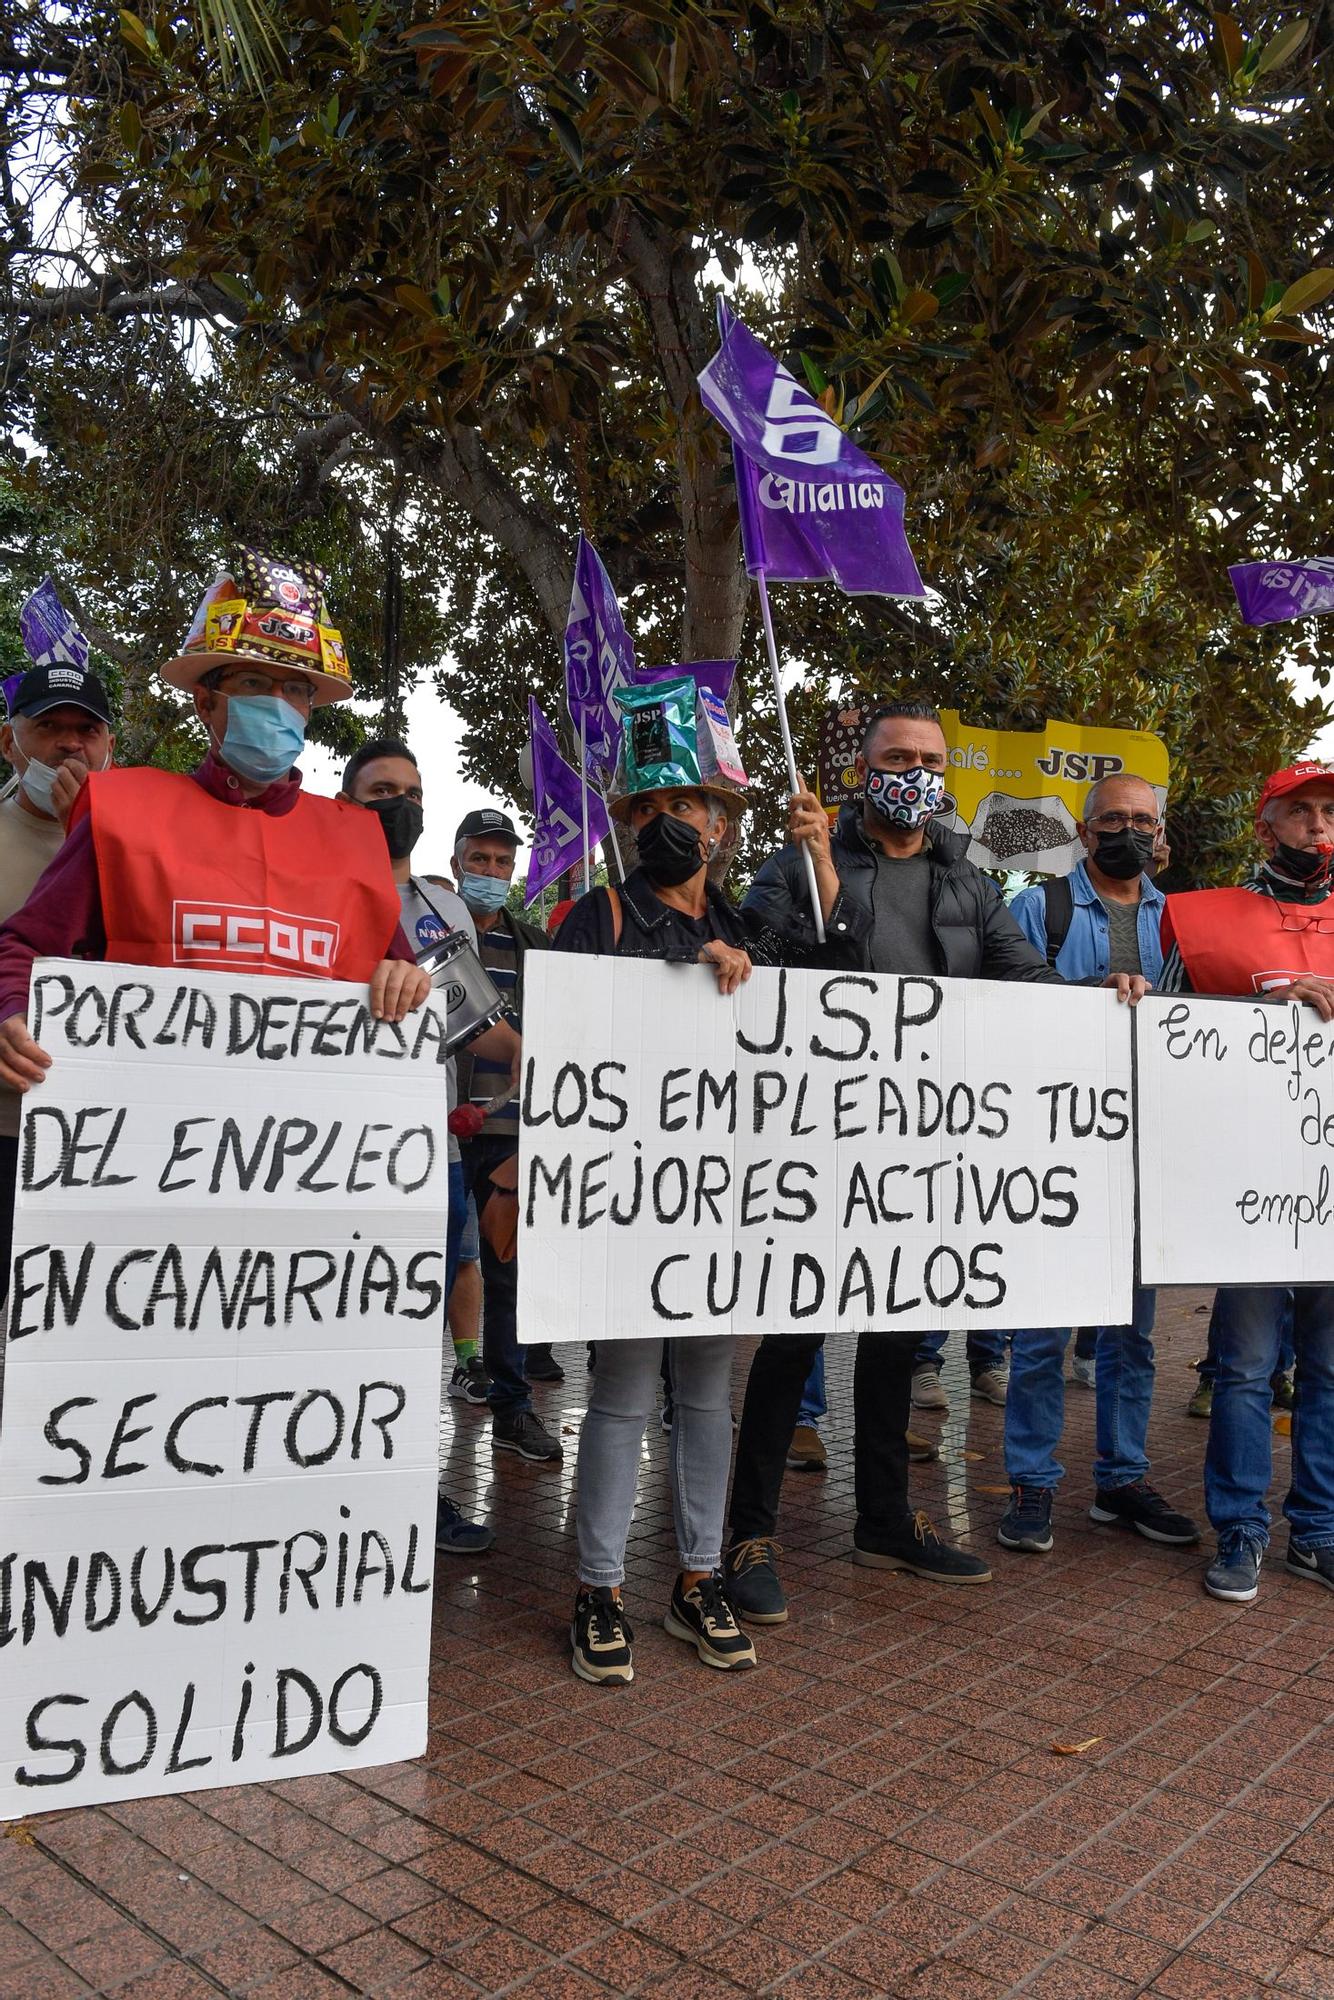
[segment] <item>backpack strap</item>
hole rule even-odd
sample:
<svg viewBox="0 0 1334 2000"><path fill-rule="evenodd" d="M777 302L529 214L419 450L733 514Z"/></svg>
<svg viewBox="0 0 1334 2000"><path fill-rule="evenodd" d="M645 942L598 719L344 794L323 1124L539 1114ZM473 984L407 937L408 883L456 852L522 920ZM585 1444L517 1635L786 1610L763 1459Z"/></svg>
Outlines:
<svg viewBox="0 0 1334 2000"><path fill-rule="evenodd" d="M1069 933L1074 911L1074 898L1069 876L1047 878L1043 883L1046 941L1046 964L1051 969L1055 969L1056 961Z"/></svg>

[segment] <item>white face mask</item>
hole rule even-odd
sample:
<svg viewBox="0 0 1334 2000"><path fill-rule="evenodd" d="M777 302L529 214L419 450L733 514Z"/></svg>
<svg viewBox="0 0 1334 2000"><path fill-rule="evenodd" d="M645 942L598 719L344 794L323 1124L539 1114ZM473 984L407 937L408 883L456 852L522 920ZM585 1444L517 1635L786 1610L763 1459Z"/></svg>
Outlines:
<svg viewBox="0 0 1334 2000"><path fill-rule="evenodd" d="M55 818L59 816L53 804L52 788L60 767L52 767L35 758L30 758L20 778L21 787L34 807L47 817ZM101 766L97 767L99 771L107 769L110 763L109 748Z"/></svg>

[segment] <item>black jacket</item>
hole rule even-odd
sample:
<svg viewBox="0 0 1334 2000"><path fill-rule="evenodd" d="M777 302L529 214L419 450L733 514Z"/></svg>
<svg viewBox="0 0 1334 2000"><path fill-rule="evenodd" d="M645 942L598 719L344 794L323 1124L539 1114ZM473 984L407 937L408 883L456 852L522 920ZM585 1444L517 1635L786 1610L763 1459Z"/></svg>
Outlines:
<svg viewBox="0 0 1334 2000"><path fill-rule="evenodd" d="M988 878L965 858L967 837L939 830L926 835L930 868L930 919L942 976L1065 984L1028 940ZM876 852L862 830L860 805L851 802L840 808L830 848L841 887L827 923L826 964L870 971ZM745 900L744 911L817 957L805 863L799 846L789 844L761 865Z"/></svg>
<svg viewBox="0 0 1334 2000"><path fill-rule="evenodd" d="M693 925L657 896L641 868L635 868L618 891L622 919L619 943L615 935L612 903L605 889L599 888L580 898L564 919L553 941L557 950L684 963L696 963L703 938ZM739 948L750 948L749 930L740 913L724 894L710 884L706 887L708 938Z"/></svg>

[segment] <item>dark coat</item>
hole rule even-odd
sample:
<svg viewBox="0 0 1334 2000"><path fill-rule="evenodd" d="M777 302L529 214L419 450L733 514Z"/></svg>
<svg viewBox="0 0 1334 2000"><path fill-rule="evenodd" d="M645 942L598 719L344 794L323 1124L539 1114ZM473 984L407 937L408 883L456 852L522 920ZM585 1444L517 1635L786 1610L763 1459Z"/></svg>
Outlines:
<svg viewBox="0 0 1334 2000"><path fill-rule="evenodd" d="M619 944L616 940L611 899L602 887L578 899L562 923L553 942L557 950L684 963L696 963L702 939L690 923L657 896L641 868L635 868L618 891L622 920ZM747 925L731 901L710 883L706 889L709 937L738 948L750 949Z"/></svg>

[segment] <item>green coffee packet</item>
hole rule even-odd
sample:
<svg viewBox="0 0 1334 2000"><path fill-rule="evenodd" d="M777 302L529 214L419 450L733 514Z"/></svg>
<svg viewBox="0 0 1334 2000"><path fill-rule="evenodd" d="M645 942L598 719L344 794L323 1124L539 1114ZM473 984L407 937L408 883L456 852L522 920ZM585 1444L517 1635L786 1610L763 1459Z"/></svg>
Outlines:
<svg viewBox="0 0 1334 2000"><path fill-rule="evenodd" d="M696 724L696 684L692 677L615 689L614 698L624 717L622 760L625 793L630 795L665 788L697 788L704 780Z"/></svg>

